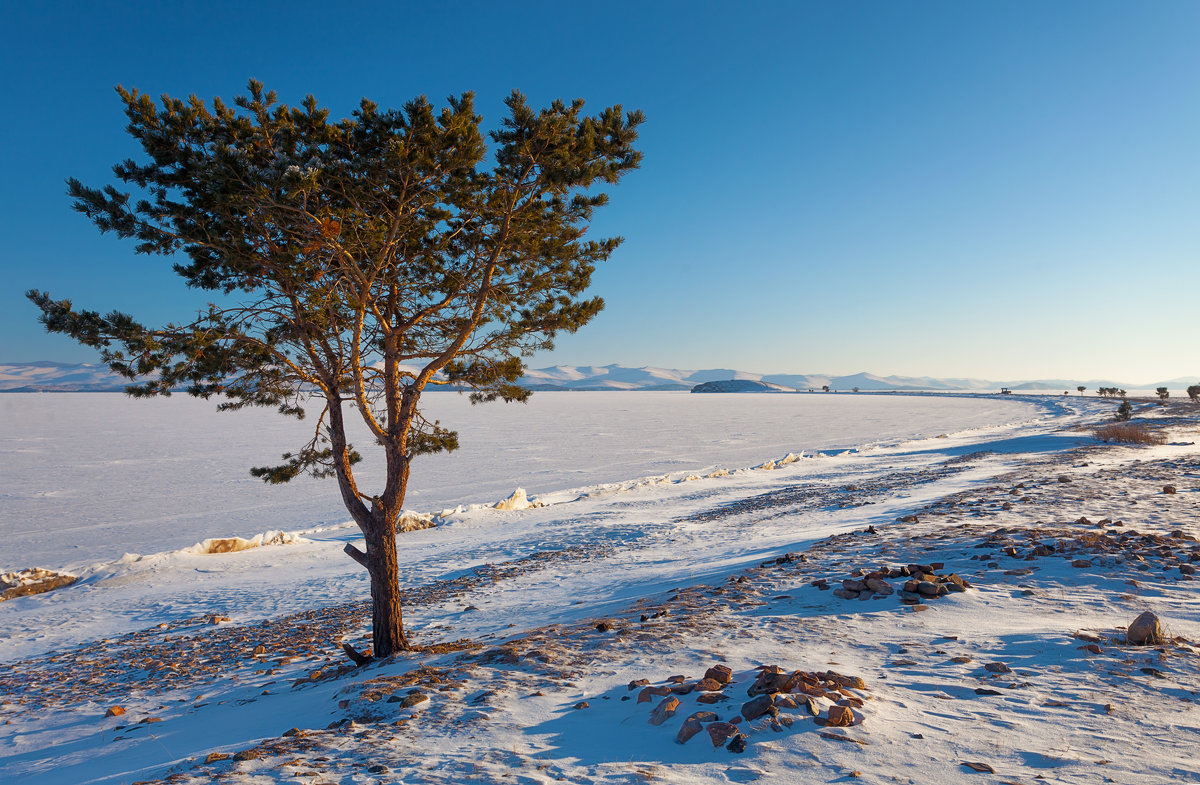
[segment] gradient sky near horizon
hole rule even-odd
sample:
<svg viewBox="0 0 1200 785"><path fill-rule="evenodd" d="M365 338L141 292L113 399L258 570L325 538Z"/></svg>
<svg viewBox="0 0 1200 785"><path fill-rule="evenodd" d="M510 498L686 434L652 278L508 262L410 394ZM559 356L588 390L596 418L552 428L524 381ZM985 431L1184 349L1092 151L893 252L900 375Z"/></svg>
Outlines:
<svg viewBox="0 0 1200 785"><path fill-rule="evenodd" d="M872 373L1013 379L1104 378L1139 383L1200 374L1200 45L1200 2L703 2L239 3L6 3L0 11L0 44L8 121L0 129L5 176L0 189L0 361L94 362L95 352L43 331L22 292L35 287L96 310L123 309L150 323L184 319L205 302L204 294L187 290L162 257L134 256L131 244L98 232L70 207L63 180L74 175L92 186L111 182L110 165L137 153L113 88L118 83L150 93L233 97L254 76L291 104L312 93L337 116L349 115L363 96L389 107L425 93L440 104L449 95L473 89L486 124L501 116L503 97L517 87L535 104L582 96L593 110L615 102L645 111L643 166L610 191L611 205L598 212L592 234L621 234L627 241L594 276L593 291L608 301L601 316L529 365L622 363L680 368L726 367L761 373Z"/></svg>

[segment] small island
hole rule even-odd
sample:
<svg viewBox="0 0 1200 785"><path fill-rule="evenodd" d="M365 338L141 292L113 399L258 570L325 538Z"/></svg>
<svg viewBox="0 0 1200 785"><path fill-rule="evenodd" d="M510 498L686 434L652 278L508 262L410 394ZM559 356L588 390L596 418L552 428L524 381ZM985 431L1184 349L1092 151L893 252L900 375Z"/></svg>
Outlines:
<svg viewBox="0 0 1200 785"><path fill-rule="evenodd" d="M755 393L768 392L772 393L796 391L781 385L756 380L742 379L730 379L728 380L710 381L697 385L691 389L691 393Z"/></svg>

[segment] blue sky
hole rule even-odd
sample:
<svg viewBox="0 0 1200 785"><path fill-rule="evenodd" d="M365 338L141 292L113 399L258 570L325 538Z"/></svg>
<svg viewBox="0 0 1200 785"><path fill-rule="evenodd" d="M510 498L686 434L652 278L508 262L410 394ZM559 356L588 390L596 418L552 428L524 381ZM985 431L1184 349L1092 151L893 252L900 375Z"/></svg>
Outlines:
<svg viewBox="0 0 1200 785"><path fill-rule="evenodd" d="M135 154L113 86L118 83L150 93L231 97L256 77L294 104L310 92L341 117L364 96L390 107L423 93L435 100L472 89L487 123L500 116L504 96L518 87L536 104L581 96L595 109L614 103L645 111L643 166L614 189L592 232L627 238L593 281L609 306L594 322L530 364L622 364L767 372L890 373L1008 379L1046 377L1109 378L1138 383L1200 373L1195 337L1200 319L1200 3L952 2L690 2L281 3L6 3L0 13L6 121L0 129L5 176L0 191L0 361L92 361L94 353L43 332L22 292L35 287L99 310L119 308L152 323L184 318L205 301L172 273L167 259L133 256L130 244L99 233L68 207L63 179L106 184L111 164Z"/></svg>

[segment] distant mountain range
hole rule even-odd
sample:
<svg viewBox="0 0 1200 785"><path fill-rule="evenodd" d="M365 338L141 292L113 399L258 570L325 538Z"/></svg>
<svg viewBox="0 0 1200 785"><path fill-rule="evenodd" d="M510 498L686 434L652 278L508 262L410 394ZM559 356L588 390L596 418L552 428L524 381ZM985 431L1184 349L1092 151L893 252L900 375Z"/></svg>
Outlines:
<svg viewBox="0 0 1200 785"><path fill-rule="evenodd" d="M634 368L615 364L603 366L560 366L528 370L522 380L523 385L534 390L614 391L625 390L689 390L702 383L731 380L757 381L794 390L820 390L827 385L831 390L896 391L961 391L1010 389L1014 391L1075 391L1080 384L1093 393L1098 387L1113 387L1130 390L1151 390L1162 385L1175 392L1200 382L1200 377L1184 377L1141 384L1122 383L1109 380L1078 380L1056 379L996 381L982 379L887 376L864 373L842 376L818 374L757 374L731 369L680 370L651 367ZM122 391L128 382L101 365L46 362L0 363L0 392L67 392Z"/></svg>

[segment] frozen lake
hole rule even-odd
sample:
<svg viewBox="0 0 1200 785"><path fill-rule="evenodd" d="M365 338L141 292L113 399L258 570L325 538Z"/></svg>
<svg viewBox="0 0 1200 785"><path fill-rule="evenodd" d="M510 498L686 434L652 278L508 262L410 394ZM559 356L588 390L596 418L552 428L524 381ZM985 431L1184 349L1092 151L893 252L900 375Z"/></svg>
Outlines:
<svg viewBox="0 0 1200 785"><path fill-rule="evenodd" d="M249 466L272 464L307 440L309 423L287 420L266 409L217 414L212 403L185 397L135 401L118 394L0 394L0 570L37 566L60 568L116 558L125 552L153 553L187 546L208 537L303 529L348 520L332 480L299 479L285 486L269 486L249 476ZM749 466L793 452L838 450L1026 421L1042 416L1045 409L1034 403L985 397L824 394L776 395L696 395L668 392L536 393L529 404L472 406L464 396L438 392L424 398L430 414L460 432L461 449L453 454L421 457L414 465L406 507L422 512L500 499L520 485L532 495L669 473ZM370 492L379 477L365 439L360 439L366 459L359 485Z"/></svg>

